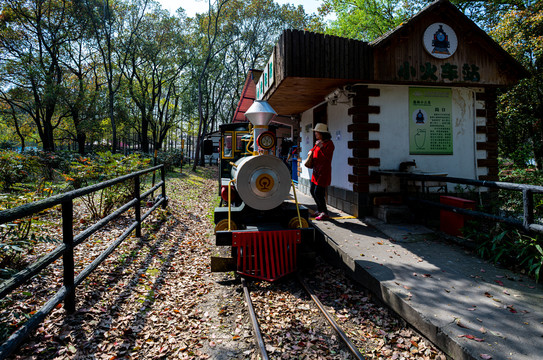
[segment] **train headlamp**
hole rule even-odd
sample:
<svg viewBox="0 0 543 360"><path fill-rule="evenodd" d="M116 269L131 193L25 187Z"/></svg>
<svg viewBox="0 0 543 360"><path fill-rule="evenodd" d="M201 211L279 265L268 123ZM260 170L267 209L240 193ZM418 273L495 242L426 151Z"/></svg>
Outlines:
<svg viewBox="0 0 543 360"><path fill-rule="evenodd" d="M276 138L274 134L270 131L267 131L260 134L257 139L257 143L258 147L263 149L265 150L269 150L273 148L275 146L276 142Z"/></svg>

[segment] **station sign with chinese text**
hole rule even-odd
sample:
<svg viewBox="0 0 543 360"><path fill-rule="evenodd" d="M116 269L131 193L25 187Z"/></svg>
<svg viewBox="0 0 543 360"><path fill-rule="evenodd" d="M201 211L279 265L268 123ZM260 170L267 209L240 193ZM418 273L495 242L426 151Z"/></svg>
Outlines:
<svg viewBox="0 0 543 360"><path fill-rule="evenodd" d="M439 66L439 72L438 70L438 66L429 62L417 66L417 64L412 64L408 61L404 61L400 66L397 73L398 77L402 80L413 81L413 80L432 81L434 82L447 80L452 81L458 81L478 83L481 79L478 66L474 64L470 64L464 63L460 69L457 64L453 64L448 62Z"/></svg>
<svg viewBox="0 0 543 360"><path fill-rule="evenodd" d="M261 100L268 90L274 83L274 53L272 53L268 62L256 86L256 99Z"/></svg>
<svg viewBox="0 0 543 360"><path fill-rule="evenodd" d="M440 64L434 62L412 63L406 60L402 63L398 64L397 75L400 80L438 82L442 81L459 82L467 82L478 83L481 79L478 65L471 63L467 63L459 64L452 61ZM447 59L454 55L458 47L458 39L456 33L451 27L444 23L434 23L427 27L423 35L422 41L425 51L431 56L437 59L442 60Z"/></svg>

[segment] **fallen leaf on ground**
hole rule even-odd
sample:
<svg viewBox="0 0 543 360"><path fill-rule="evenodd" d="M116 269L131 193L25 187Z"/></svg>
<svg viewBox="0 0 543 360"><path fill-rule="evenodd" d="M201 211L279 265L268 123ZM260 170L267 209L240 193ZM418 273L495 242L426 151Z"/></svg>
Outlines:
<svg viewBox="0 0 543 360"><path fill-rule="evenodd" d="M479 342L483 342L484 340L485 339L478 338L474 336L469 334L464 334L466 335L458 335L459 338L463 338L462 337Z"/></svg>
<svg viewBox="0 0 543 360"><path fill-rule="evenodd" d="M456 322L457 326L464 328L469 328L469 327L465 325L462 323L461 323L460 319L455 319L455 324Z"/></svg>

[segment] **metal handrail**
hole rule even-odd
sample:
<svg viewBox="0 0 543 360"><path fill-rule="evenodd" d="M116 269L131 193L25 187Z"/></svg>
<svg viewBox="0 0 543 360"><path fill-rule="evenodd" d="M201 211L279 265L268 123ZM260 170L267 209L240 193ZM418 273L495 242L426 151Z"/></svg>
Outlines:
<svg viewBox="0 0 543 360"><path fill-rule="evenodd" d="M494 221L506 223L529 232L543 233L543 225L534 223L534 208L533 193L543 194L543 186L505 182L501 182L442 176L395 171L388 171L380 170L371 172L371 176L395 176L405 180L413 180L451 183L496 189L516 191L522 192L523 198L523 220L491 214L480 211L465 209L424 199L420 199L415 197L407 197L409 201L416 202L444 209L452 212L476 217L489 219Z"/></svg>
<svg viewBox="0 0 543 360"><path fill-rule="evenodd" d="M466 178L462 178L442 176L423 174L395 171L378 170L370 172L375 175L394 176L411 180L417 180L426 181L428 180L440 182L453 183L478 186L479 187L484 187L500 189L520 191L525 190L529 190L535 193L543 193L543 186L524 184L520 184L505 182L501 182L482 180L475 180Z"/></svg>
<svg viewBox="0 0 543 360"><path fill-rule="evenodd" d="M296 189L293 181L291 181L294 198L297 212L298 223L298 228L303 228L300 212L299 207L299 205L296 193Z"/></svg>

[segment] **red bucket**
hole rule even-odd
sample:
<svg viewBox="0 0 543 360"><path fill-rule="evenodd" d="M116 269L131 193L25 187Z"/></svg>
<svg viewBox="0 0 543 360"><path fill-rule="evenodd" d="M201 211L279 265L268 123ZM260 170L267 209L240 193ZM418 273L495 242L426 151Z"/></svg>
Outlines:
<svg viewBox="0 0 543 360"><path fill-rule="evenodd" d="M440 229L441 231L454 236L462 236L461 229L464 227L465 221L467 217L462 214L458 214L441 208L440 215ZM468 209L473 210L475 207L475 202L471 200L450 196L440 196L440 203L451 206L453 206L464 209Z"/></svg>

